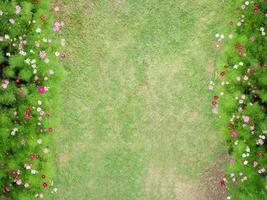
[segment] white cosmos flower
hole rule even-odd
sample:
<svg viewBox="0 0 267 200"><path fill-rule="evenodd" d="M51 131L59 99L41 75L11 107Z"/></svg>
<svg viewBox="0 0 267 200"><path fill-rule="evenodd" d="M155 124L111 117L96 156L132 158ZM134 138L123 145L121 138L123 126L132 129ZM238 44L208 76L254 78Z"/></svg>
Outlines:
<svg viewBox="0 0 267 200"><path fill-rule="evenodd" d="M46 154L49 153L49 149L47 148L46 148L42 151Z"/></svg>
<svg viewBox="0 0 267 200"><path fill-rule="evenodd" d="M41 33L41 28L37 28L36 31L37 33Z"/></svg>

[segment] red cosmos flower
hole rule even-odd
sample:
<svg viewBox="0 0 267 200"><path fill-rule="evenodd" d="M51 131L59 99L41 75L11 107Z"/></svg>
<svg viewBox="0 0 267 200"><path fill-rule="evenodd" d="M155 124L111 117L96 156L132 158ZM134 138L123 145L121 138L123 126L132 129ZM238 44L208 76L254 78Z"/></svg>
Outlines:
<svg viewBox="0 0 267 200"><path fill-rule="evenodd" d="M226 186L226 184L224 180L221 180L220 182L220 186L223 188L227 187Z"/></svg>
<svg viewBox="0 0 267 200"><path fill-rule="evenodd" d="M48 183L44 182L43 182L42 186L45 188L49 187L48 186Z"/></svg>
<svg viewBox="0 0 267 200"><path fill-rule="evenodd" d="M49 113L46 113L45 116L47 118L51 117L50 116Z"/></svg>
<svg viewBox="0 0 267 200"><path fill-rule="evenodd" d="M11 191L10 190L8 187L4 187L3 192L3 193L7 193Z"/></svg>
<svg viewBox="0 0 267 200"><path fill-rule="evenodd" d="M241 44L236 44L235 43L234 48L239 49L243 49L245 47Z"/></svg>
<svg viewBox="0 0 267 200"><path fill-rule="evenodd" d="M63 60L64 60L66 56L63 52L60 56L60 59Z"/></svg>
<svg viewBox="0 0 267 200"><path fill-rule="evenodd" d="M17 171L15 169L13 172L12 170L12 175L17 175Z"/></svg>
<svg viewBox="0 0 267 200"><path fill-rule="evenodd" d="M36 158L35 154L31 154L30 157L31 161L32 160Z"/></svg>
<svg viewBox="0 0 267 200"><path fill-rule="evenodd" d="M47 18L43 15L41 15L40 18L43 23L46 19Z"/></svg>
<svg viewBox="0 0 267 200"><path fill-rule="evenodd" d="M217 100L219 98L216 94L216 96L214 96L214 100Z"/></svg>
<svg viewBox="0 0 267 200"><path fill-rule="evenodd" d="M31 111L32 110L28 107L26 110L26 113L30 113Z"/></svg>
<svg viewBox="0 0 267 200"><path fill-rule="evenodd" d="M230 21L229 24L232 28L234 24L234 22L232 21Z"/></svg>
<svg viewBox="0 0 267 200"><path fill-rule="evenodd" d="M217 102L216 104L216 101L212 101L212 105L213 107L216 106Z"/></svg>
<svg viewBox="0 0 267 200"><path fill-rule="evenodd" d="M226 74L225 73L223 70L220 74L221 78L222 77Z"/></svg>
<svg viewBox="0 0 267 200"><path fill-rule="evenodd" d="M16 84L20 84L22 82L18 79L14 82L16 82Z"/></svg>
<svg viewBox="0 0 267 200"><path fill-rule="evenodd" d="M255 8L253 12L255 13L253 14L258 14L259 13L259 9L257 8Z"/></svg>

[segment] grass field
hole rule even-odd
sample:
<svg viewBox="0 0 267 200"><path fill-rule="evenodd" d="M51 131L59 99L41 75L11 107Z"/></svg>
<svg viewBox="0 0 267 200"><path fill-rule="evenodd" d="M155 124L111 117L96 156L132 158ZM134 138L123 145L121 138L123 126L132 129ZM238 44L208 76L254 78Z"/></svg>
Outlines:
<svg viewBox="0 0 267 200"><path fill-rule="evenodd" d="M223 9L227 2L219 0L81 0L64 0L56 2L62 5L63 16L66 24L64 35L68 43L67 47L68 53L65 66L68 73L63 88L63 104L61 130L56 143L59 173L55 181L59 191L52 199L66 200L182 200L207 199L203 191L199 188L201 176L212 164L224 150L222 140L216 130L214 118L210 110L210 97L208 93L207 86L213 72L216 51L212 40L219 27L225 25Z"/></svg>

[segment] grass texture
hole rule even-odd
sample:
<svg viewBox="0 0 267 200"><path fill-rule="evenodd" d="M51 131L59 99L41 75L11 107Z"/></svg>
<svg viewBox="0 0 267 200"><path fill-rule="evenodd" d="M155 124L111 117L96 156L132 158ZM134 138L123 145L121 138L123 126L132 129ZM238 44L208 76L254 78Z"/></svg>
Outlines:
<svg viewBox="0 0 267 200"><path fill-rule="evenodd" d="M224 25L224 10L227 6L227 1L213 0L186 1L180 0L108 0L91 1L81 0L77 1L63 0L55 2L62 5L61 15L67 24L64 34L66 38L68 51L66 65L67 77L62 90L64 98L61 124L62 132L58 137L55 145L57 153L57 163L59 169L56 182L59 189L58 194L52 198L59 200L68 199L76 200L87 199L132 200L136 199L171 200L177 198L177 185L187 180L197 180L223 150L223 141L217 132L214 117L210 110L210 98L207 94L207 86L214 69L215 58L217 54L212 39L219 28Z"/></svg>

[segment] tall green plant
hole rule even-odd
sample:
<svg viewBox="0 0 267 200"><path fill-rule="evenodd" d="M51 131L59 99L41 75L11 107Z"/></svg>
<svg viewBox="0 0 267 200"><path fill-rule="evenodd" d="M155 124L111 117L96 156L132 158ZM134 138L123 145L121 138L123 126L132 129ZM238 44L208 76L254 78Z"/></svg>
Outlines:
<svg viewBox="0 0 267 200"><path fill-rule="evenodd" d="M222 128L229 150L230 157L229 164L226 170L226 174L221 182L221 186L229 190L230 195L227 199L246 200L263 200L267 198L267 156L266 152L267 146L266 142L267 132L267 75L266 32L267 6L265 0L249 1L243 1L239 0L231 3L230 7L235 9L233 19L229 21L229 27L227 30L227 37L223 34L216 34L218 47L224 46L224 54L217 64L219 71L215 83L215 90L216 94L212 102L213 112L218 114L221 120ZM210 89L214 88L214 83L211 83Z"/></svg>
<svg viewBox="0 0 267 200"><path fill-rule="evenodd" d="M54 128L56 116L53 116L58 108L58 104L60 93L60 85L62 77L64 73L61 61L64 56L62 47L63 39L61 41L58 33L64 24L61 22L54 22L49 7L49 1L35 0L1 0L0 7L0 187L2 191L2 198L21 200L27 200L37 198L43 198L46 192L53 192L56 190L53 186L53 176L54 170L53 155L50 151L51 137L56 131Z"/></svg>

